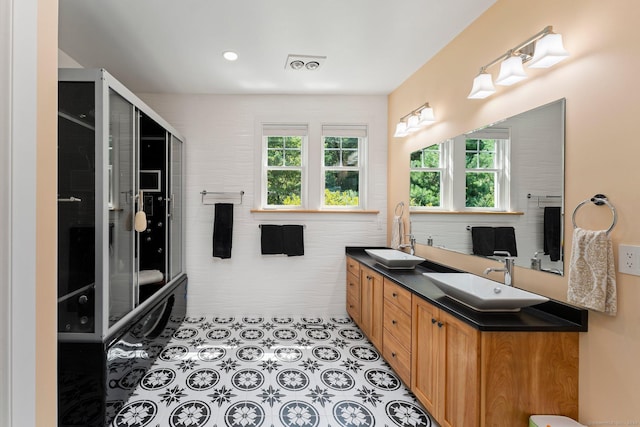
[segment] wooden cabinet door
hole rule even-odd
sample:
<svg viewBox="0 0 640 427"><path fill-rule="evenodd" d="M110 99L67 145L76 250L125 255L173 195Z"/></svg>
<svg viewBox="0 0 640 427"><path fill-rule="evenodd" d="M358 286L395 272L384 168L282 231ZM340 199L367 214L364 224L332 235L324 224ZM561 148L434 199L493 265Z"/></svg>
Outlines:
<svg viewBox="0 0 640 427"><path fill-rule="evenodd" d="M355 323L360 326L361 324L361 293L360 282L358 278L351 273L349 271L347 274L347 289L346 293L347 311Z"/></svg>
<svg viewBox="0 0 640 427"><path fill-rule="evenodd" d="M440 334L437 324L438 309L420 298L413 296L412 301L412 348L411 389L428 411L436 417L439 399L438 392L438 351Z"/></svg>
<svg viewBox="0 0 640 427"><path fill-rule="evenodd" d="M383 277L374 271L362 265L360 274L361 292L361 327L372 343L382 352L383 311Z"/></svg>
<svg viewBox="0 0 640 427"><path fill-rule="evenodd" d="M463 322L446 313L441 311L437 324L440 335L439 373L438 378L441 398L438 403L439 407L437 413L441 425L449 427L478 427L479 423L481 398L480 393L480 332Z"/></svg>

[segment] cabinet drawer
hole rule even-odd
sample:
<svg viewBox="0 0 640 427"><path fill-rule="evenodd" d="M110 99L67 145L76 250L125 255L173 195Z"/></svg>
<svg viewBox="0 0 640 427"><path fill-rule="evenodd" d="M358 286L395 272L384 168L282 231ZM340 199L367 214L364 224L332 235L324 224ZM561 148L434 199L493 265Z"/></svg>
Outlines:
<svg viewBox="0 0 640 427"><path fill-rule="evenodd" d="M405 313L410 314L411 312L411 300L412 296L411 292L394 283L390 281L385 279L384 284L384 298L397 306L402 309Z"/></svg>
<svg viewBox="0 0 640 427"><path fill-rule="evenodd" d="M347 257L346 260L347 268L347 272L352 274L357 278L359 279L360 275L360 263L354 260L353 258Z"/></svg>
<svg viewBox="0 0 640 427"><path fill-rule="evenodd" d="M387 300L384 301L384 327L406 350L410 350L411 346L411 317L398 307Z"/></svg>
<svg viewBox="0 0 640 427"><path fill-rule="evenodd" d="M347 311L356 324L360 325L361 321L361 316L360 299L352 294L347 292Z"/></svg>
<svg viewBox="0 0 640 427"><path fill-rule="evenodd" d="M347 295L352 295L357 300L359 304L360 301L360 295L361 291L359 278L350 273L347 273Z"/></svg>
<svg viewBox="0 0 640 427"><path fill-rule="evenodd" d="M411 384L411 353L403 347L393 335L385 328L383 338L383 355L385 359L406 385Z"/></svg>

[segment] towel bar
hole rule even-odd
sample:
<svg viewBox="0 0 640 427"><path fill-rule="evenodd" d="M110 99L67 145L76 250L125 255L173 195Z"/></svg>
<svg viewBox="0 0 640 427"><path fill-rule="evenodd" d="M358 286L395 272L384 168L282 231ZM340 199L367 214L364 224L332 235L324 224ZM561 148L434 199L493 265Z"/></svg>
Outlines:
<svg viewBox="0 0 640 427"><path fill-rule="evenodd" d="M289 225L301 225L305 230L306 228L306 224L286 224ZM281 225L279 224L265 224L268 225ZM261 228L263 224L259 224L258 227Z"/></svg>
<svg viewBox="0 0 640 427"><path fill-rule="evenodd" d="M404 208L405 204L402 201L398 203L395 208L394 211L395 216L401 217L403 216ZM400 212L398 215L398 210L400 207Z"/></svg>
<svg viewBox="0 0 640 427"><path fill-rule="evenodd" d="M542 208L541 203L545 203L545 199L562 199L563 195L536 195L529 193L527 195L527 199L536 199L538 208Z"/></svg>
<svg viewBox="0 0 640 427"><path fill-rule="evenodd" d="M612 222L610 226L606 231L607 235L611 232L615 226L617 222L617 212L615 207L610 203L605 195L601 194L596 194L595 196L589 199L586 199L579 203L575 208L572 215L572 221L574 229L578 228L576 222L576 214L579 209L587 203L591 202L598 206L605 204L611 209L613 217Z"/></svg>
<svg viewBox="0 0 640 427"><path fill-rule="evenodd" d="M238 204L242 204L243 197L245 193L244 191L234 192L219 192L203 190L200 192L201 196L201 201L203 205L210 205L214 203L207 203L205 200L205 196L211 195L212 196L223 196L223 198L238 197L238 195L240 199Z"/></svg>

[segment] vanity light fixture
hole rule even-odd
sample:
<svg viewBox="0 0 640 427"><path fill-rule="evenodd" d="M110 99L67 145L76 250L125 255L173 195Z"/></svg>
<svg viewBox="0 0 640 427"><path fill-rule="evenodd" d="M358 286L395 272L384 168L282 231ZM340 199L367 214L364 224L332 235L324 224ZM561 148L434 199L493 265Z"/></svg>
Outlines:
<svg viewBox="0 0 640 427"><path fill-rule="evenodd" d="M397 124L394 136L399 138L404 137L414 132L435 122L435 117L433 111L428 102L427 102L401 118Z"/></svg>
<svg viewBox="0 0 640 427"><path fill-rule="evenodd" d="M508 86L521 81L527 78L527 76L523 68L523 61L521 56L517 55L511 55L501 63L499 74L496 80L496 85Z"/></svg>
<svg viewBox="0 0 640 427"><path fill-rule="evenodd" d="M480 72L474 79L472 89L469 95L468 94L468 99L482 99L487 97L493 94L496 90L493 84L491 75L487 73L483 68Z"/></svg>
<svg viewBox="0 0 640 427"><path fill-rule="evenodd" d="M407 136L410 132L407 132L407 123L403 121L401 121L397 123L396 128L394 135L394 137L398 137L399 138Z"/></svg>
<svg viewBox="0 0 640 427"><path fill-rule="evenodd" d="M528 63L528 68L549 68L569 56L568 52L564 49L561 35L553 32L553 26L547 26L542 30L489 63L480 68L480 72L474 79L472 89L467 99L483 99L493 94L496 90L493 84L492 76L486 70L501 61L500 71L495 84L507 86L528 78L523 68L523 64Z"/></svg>

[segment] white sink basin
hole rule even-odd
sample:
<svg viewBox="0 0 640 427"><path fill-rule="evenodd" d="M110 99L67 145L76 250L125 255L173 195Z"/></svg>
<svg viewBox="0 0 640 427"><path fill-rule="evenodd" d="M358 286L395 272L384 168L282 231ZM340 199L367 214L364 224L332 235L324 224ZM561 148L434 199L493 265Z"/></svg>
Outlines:
<svg viewBox="0 0 640 427"><path fill-rule="evenodd" d="M478 311L519 311L520 308L548 301L548 298L516 288L504 285L498 282L468 273L422 273L428 278L449 297Z"/></svg>
<svg viewBox="0 0 640 427"><path fill-rule="evenodd" d="M426 260L420 257L414 256L398 250L390 249L365 249L366 254L367 253L379 263L385 267L391 269L413 269L417 265Z"/></svg>

